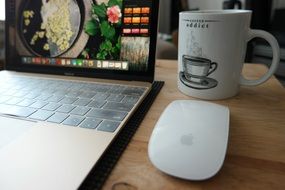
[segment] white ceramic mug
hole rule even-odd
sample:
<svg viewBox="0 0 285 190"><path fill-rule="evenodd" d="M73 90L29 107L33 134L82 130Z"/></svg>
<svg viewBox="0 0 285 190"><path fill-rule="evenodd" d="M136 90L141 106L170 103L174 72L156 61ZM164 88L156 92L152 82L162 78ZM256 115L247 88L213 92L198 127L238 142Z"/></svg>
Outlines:
<svg viewBox="0 0 285 190"><path fill-rule="evenodd" d="M237 94L241 85L245 85L252 86L262 84L272 76L277 68L280 60L280 49L277 41L270 33L260 30L254 30L250 29L251 11L245 10L222 10L220 11L197 11L181 12L179 20L179 55L178 62L178 88L187 95L198 98L212 100L229 98ZM249 80L244 78L241 73L243 68L247 45L250 40L257 37L265 39L271 46L273 50L273 58L272 63L267 73L257 80Z"/></svg>

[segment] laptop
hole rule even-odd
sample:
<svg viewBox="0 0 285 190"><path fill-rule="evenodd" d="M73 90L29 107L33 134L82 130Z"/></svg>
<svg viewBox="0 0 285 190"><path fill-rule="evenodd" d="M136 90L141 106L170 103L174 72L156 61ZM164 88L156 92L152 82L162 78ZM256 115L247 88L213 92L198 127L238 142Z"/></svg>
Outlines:
<svg viewBox="0 0 285 190"><path fill-rule="evenodd" d="M0 189L77 189L97 162L113 140L141 103L151 89L154 75L158 12L158 0L42 0L6 0L6 63L5 70L0 72Z"/></svg>

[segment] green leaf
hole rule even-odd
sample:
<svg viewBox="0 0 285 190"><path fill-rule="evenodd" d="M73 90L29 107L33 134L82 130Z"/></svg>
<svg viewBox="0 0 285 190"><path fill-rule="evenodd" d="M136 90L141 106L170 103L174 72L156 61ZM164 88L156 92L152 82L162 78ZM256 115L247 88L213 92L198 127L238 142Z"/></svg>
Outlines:
<svg viewBox="0 0 285 190"><path fill-rule="evenodd" d="M111 50L111 52L114 56L118 53L118 49L115 47L114 46Z"/></svg>
<svg viewBox="0 0 285 190"><path fill-rule="evenodd" d="M121 36L119 36L116 44L116 49L117 47L120 51L121 47Z"/></svg>
<svg viewBox="0 0 285 190"><path fill-rule="evenodd" d="M97 53L96 58L100 60L103 60L107 58L105 57L109 54L105 51L99 51L101 52Z"/></svg>
<svg viewBox="0 0 285 190"><path fill-rule="evenodd" d="M109 39L113 39L115 35L116 31L115 31L114 27L111 26L107 21L103 21L100 26L101 33L105 38Z"/></svg>
<svg viewBox="0 0 285 190"><path fill-rule="evenodd" d="M91 21L88 21L85 25L84 29L87 34L91 36L95 36L99 31L99 24L93 20L89 20Z"/></svg>
<svg viewBox="0 0 285 190"><path fill-rule="evenodd" d="M100 50L104 50L109 51L112 49L112 42L111 44L110 40L105 40L100 46Z"/></svg>
<svg viewBox="0 0 285 190"><path fill-rule="evenodd" d="M121 7L120 4L121 3L117 0L109 0L108 5L110 7L117 5L120 7Z"/></svg>
<svg viewBox="0 0 285 190"><path fill-rule="evenodd" d="M105 4L103 3L99 4L101 5L93 5L93 13L97 15L99 17L104 18L108 15L106 13L107 9Z"/></svg>
<svg viewBox="0 0 285 190"><path fill-rule="evenodd" d="M109 0L108 5L110 7L117 5L121 8L119 9L122 9L122 0Z"/></svg>

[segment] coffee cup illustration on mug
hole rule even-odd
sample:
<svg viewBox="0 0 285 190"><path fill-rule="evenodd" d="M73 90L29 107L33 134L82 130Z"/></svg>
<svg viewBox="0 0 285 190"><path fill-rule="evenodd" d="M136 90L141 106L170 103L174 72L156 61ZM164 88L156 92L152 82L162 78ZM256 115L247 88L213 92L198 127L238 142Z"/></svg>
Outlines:
<svg viewBox="0 0 285 190"><path fill-rule="evenodd" d="M186 85L191 88L200 89L208 89L216 87L218 83L217 81L208 77L211 74L217 69L218 65L218 64L208 59L200 57L185 55L182 56L183 70L185 71L180 73L180 80Z"/></svg>

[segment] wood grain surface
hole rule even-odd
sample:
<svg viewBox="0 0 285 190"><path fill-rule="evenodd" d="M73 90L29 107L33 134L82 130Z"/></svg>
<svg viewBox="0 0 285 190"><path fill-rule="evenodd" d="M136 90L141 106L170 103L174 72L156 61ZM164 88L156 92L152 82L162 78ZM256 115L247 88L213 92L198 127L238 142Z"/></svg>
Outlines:
<svg viewBox="0 0 285 190"><path fill-rule="evenodd" d="M157 170L151 163L148 157L147 149L150 136L155 125L160 115L167 105L174 100L181 99L193 99L183 94L177 89L177 61L158 60L156 66L156 75L155 79L165 81L165 85L135 135L106 182L103 189L110 189L119 190L124 189L128 190L139 189L143 190L158 189L234 189L264 189L285 190L285 88L273 77L265 83L256 87L246 87L242 86L239 94L232 98L213 102L230 107L231 112L230 117L230 132L228 148L225 162L220 172L210 180L198 182L183 180L169 176ZM245 65L244 72L246 76L256 78L266 72L266 67L262 65L252 65Z"/></svg>

